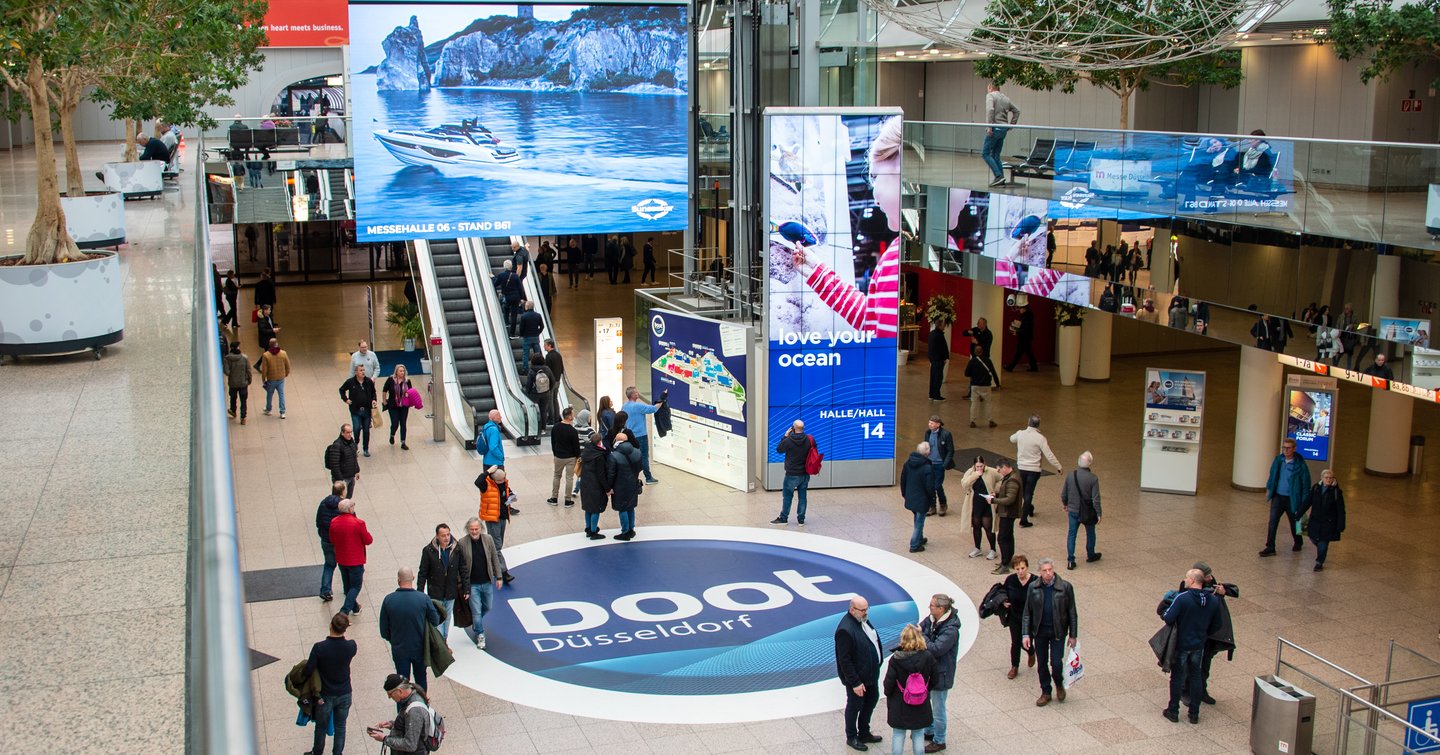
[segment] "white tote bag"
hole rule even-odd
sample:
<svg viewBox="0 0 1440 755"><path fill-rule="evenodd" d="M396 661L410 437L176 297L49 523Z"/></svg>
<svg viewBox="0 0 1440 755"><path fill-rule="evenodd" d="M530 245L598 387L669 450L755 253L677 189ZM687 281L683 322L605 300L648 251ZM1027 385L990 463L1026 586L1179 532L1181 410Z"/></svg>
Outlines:
<svg viewBox="0 0 1440 755"><path fill-rule="evenodd" d="M1084 667L1080 652L1080 645L1077 639L1074 646L1068 648L1065 655L1063 671L1065 688L1069 689L1084 676Z"/></svg>

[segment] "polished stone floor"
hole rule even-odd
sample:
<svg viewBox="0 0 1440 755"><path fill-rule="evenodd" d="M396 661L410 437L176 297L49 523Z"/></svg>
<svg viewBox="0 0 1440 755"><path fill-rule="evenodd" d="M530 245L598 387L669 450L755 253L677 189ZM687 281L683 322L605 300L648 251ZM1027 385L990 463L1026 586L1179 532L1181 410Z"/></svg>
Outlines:
<svg viewBox="0 0 1440 755"><path fill-rule="evenodd" d="M966 430L958 369L942 405L924 402L925 365L914 362L900 370L900 449L916 443L926 415L938 409L955 431L957 446L1007 450L1006 436L1034 411L1067 468L1082 450L1093 451L1104 491L1103 560L1063 574L1076 585L1088 674L1065 703L1037 709L1034 670L1005 680L1008 632L989 619L959 669L949 704L951 752L1247 753L1251 678L1274 670L1277 636L1289 639L1370 678L1382 676L1388 639L1439 657L1440 528L1433 477L1393 480L1363 475L1369 396L1358 386L1342 385L1336 469L1349 501L1350 525L1322 573L1311 572L1313 551L1258 560L1266 508L1260 496L1230 488L1239 352L1116 359L1111 382L1060 387L1054 367L1010 375L996 396L999 430ZM35 721L71 732L66 751L174 752L182 736L183 602L192 197L188 188L152 203L131 203L131 244L122 250L127 272L128 338L99 363L86 356L0 365L1 420L0 489L0 641L6 649L5 675L18 700L0 716L0 751L27 749ZM253 387L250 424L230 427L244 569L320 564L312 513L328 482L320 455L347 417L336 396L353 344L365 332L363 284L281 287L276 315L296 371L287 385L288 419L262 416L263 390ZM434 444L417 416L408 453L374 440L355 496L375 538L353 636L360 642L348 752L379 752L362 728L394 712L378 685L393 667L374 617L397 566L413 564L437 521L461 522L473 513L477 460L454 442ZM430 689L450 725L445 751L460 753L603 752L845 752L840 712L731 726L630 724L517 706L441 679ZM1232 662L1216 661L1211 690L1219 702L1197 727L1160 718L1167 684L1145 642L1158 626L1154 603L1199 558L1243 591L1232 604L1239 648ZM1158 495L1137 490L1142 378L1146 366L1206 369L1210 384L1198 496ZM266 753L300 753L311 744L279 679L321 637L334 605L307 598L248 605L250 646L281 659L252 673L260 740ZM653 524L765 525L777 508L778 493L743 494L662 466L638 513L640 528ZM904 553L910 523L894 488L813 492L808 530ZM589 317L632 313L631 293L596 281L556 297L560 347L580 385L591 383ZM521 542L578 531L580 514L542 504L551 461L543 454L513 455L509 464L522 500L508 539ZM986 561L967 559L969 532L953 517L930 520L930 549L914 556L953 579L976 601L995 580ZM1018 533L1020 553L1063 558L1064 535L1054 476L1040 482L1038 526ZM13 187L33 185L22 154L0 153L0 233L23 238L27 197ZM1415 432L1440 438L1438 408L1417 405ZM399 348L382 322L378 349ZM244 322L239 339L251 353L255 334ZM114 147L99 146L85 156L101 162ZM376 285L382 299L399 295L398 286Z"/></svg>

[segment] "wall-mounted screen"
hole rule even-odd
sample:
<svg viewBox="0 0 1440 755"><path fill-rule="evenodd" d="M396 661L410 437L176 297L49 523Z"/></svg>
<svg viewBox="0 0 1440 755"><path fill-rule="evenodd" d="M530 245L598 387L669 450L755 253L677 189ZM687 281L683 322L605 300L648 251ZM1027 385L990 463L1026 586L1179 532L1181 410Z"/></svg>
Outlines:
<svg viewBox="0 0 1440 755"><path fill-rule="evenodd" d="M795 420L802 420L826 458L824 470L811 486L889 485L893 480L899 288L902 120L896 109L770 109L765 113L769 151L766 208L770 229L766 276L768 342L767 488L779 481L782 457L774 448Z"/></svg>
<svg viewBox="0 0 1440 755"><path fill-rule="evenodd" d="M984 249L984 255L1001 260L1008 260L1022 265L1044 266L1046 260L1048 227L1048 201L1044 199L998 194L990 194Z"/></svg>
<svg viewBox="0 0 1440 755"><path fill-rule="evenodd" d="M1322 462L1329 462L1335 392L1288 385L1286 389L1286 408L1285 437L1296 441L1296 453L1305 459Z"/></svg>
<svg viewBox="0 0 1440 755"><path fill-rule="evenodd" d="M350 48L358 234L360 240L665 231L683 230L687 221L687 134L689 34L686 5L526 5L352 3Z"/></svg>
<svg viewBox="0 0 1440 755"><path fill-rule="evenodd" d="M1160 409L1176 411L1199 411L1203 405L1204 397L1204 373L1151 370L1147 375L1148 380L1145 397L1146 407L1150 409Z"/></svg>

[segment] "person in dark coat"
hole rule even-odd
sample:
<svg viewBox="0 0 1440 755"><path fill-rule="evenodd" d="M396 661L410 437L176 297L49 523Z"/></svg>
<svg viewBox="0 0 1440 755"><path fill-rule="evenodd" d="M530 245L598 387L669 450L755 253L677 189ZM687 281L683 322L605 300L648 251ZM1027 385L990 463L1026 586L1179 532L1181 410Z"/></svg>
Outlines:
<svg viewBox="0 0 1440 755"><path fill-rule="evenodd" d="M599 517L607 508L608 496L612 486L610 475L609 455L604 435L596 433L591 442L582 447L580 459L582 471L579 485L580 489L581 507L585 516L585 534L591 539L602 539L606 536L599 533Z"/></svg>
<svg viewBox="0 0 1440 755"><path fill-rule="evenodd" d="M652 238L647 238L643 248L643 268L641 282L643 284L648 276L651 283L657 282L656 278L657 264Z"/></svg>
<svg viewBox="0 0 1440 755"><path fill-rule="evenodd" d="M943 419L938 414L930 416L924 436L930 447L929 459L932 466L933 483L935 494L927 510L927 515L945 516L948 511L948 502L943 485L946 470L955 469L953 435L944 425Z"/></svg>
<svg viewBox="0 0 1440 755"><path fill-rule="evenodd" d="M997 371L992 360L992 350L994 334L988 327L988 321L983 317L977 319L976 324L971 328L961 333L961 335L972 339L972 346L978 344L981 348L981 355L990 372L995 377L994 387L998 389L1000 385ZM964 398L969 399L969 394Z"/></svg>
<svg viewBox="0 0 1440 755"><path fill-rule="evenodd" d="M953 599L945 594L934 594L929 605L929 613L919 625L928 652L935 659L935 670L930 686L930 703L934 720L925 730L925 737L934 743L925 747L927 752L935 752L945 749L947 730L946 706L949 690L953 687L958 653L958 638L960 622L953 608Z"/></svg>
<svg viewBox="0 0 1440 755"><path fill-rule="evenodd" d="M1343 492L1337 483L1332 469L1324 469L1321 474L1320 482L1312 486L1308 496L1298 513L1301 517L1309 512L1308 534L1318 551L1313 571L1323 570L1330 543L1340 540L1346 525L1344 497Z"/></svg>
<svg viewBox="0 0 1440 755"><path fill-rule="evenodd" d="M636 251L631 240L627 239L623 242L620 265L624 275L622 283L631 283L630 274L633 269L634 259L636 255Z"/></svg>
<svg viewBox="0 0 1440 755"><path fill-rule="evenodd" d="M315 521L324 559L318 596L324 602L330 602L333 598L332 590L334 573L337 567L334 549L329 537L330 522L339 514L339 504L343 499L346 483L342 481L332 482L332 492L321 501L317 508Z"/></svg>
<svg viewBox="0 0 1440 755"><path fill-rule="evenodd" d="M352 498L355 486L360 478L360 470L356 445L352 426L348 423L341 425L339 436L327 447L324 457L325 467L331 472L332 482L343 481L346 485L345 498Z"/></svg>
<svg viewBox="0 0 1440 755"><path fill-rule="evenodd" d="M370 456L368 449L371 434L372 414L378 402L378 397L374 381L363 366L356 366L352 377L346 380L338 390L339 397L347 405L352 421L352 426L364 456Z"/></svg>
<svg viewBox="0 0 1440 755"><path fill-rule="evenodd" d="M427 683L424 653L429 626L440 626L442 619L431 599L415 589L415 571L403 566L397 573L397 590L383 599L378 621L380 637L390 642L396 673L412 679L420 689L427 689Z"/></svg>
<svg viewBox="0 0 1440 755"><path fill-rule="evenodd" d="M998 519L997 538L1000 550L1000 561L993 573L998 574L1008 574L1011 568L1010 563L1015 553L1015 540L1014 536L1015 522L1019 517L1023 508L1021 491L1023 487L1010 459L1001 459L997 465L997 470L1001 476L1001 480L991 497L991 502L994 507L994 516Z"/></svg>
<svg viewBox="0 0 1440 755"><path fill-rule="evenodd" d="M854 750L863 751L868 749L868 744L882 741L871 732L871 717L879 699L879 672L881 663L882 643L877 631L868 619L868 601L861 596L852 597L847 613L841 618L834 635L837 674L846 691L845 730L847 745Z"/></svg>
<svg viewBox="0 0 1440 755"><path fill-rule="evenodd" d="M581 270L584 256L577 239L572 237L568 242L563 255L564 266L568 281L568 289L578 289L581 277Z"/></svg>
<svg viewBox="0 0 1440 755"><path fill-rule="evenodd" d="M612 493L611 498L611 505L619 515L621 532L614 537L618 540L627 541L635 538L634 523L634 513L642 487L639 476L642 468L641 455L639 450L629 442L628 435L623 431L617 435L613 450L610 452L608 462Z"/></svg>
<svg viewBox="0 0 1440 755"><path fill-rule="evenodd" d="M1028 571L1028 558L1022 554L1016 554L1008 564L1013 572L1006 577L1002 585L1006 596L1004 606L1007 610L1006 624L1011 636L1010 659L1011 666L1007 674L1007 679L1014 679L1018 674L1020 654L1023 649L1028 656L1027 667L1033 667L1035 663L1034 647L1025 647L1022 641L1022 618L1028 589L1034 576Z"/></svg>
<svg viewBox="0 0 1440 755"><path fill-rule="evenodd" d="M542 427L548 427L554 424L558 415L558 379L546 365L545 360L538 351L530 355L529 371L525 376L525 390L527 395L539 408ZM543 374L549 387L544 391L540 392L539 378Z"/></svg>
<svg viewBox="0 0 1440 755"><path fill-rule="evenodd" d="M939 327L932 327L929 334L927 351L930 364L929 399L933 401L942 401L946 398L941 394L942 384L944 380L945 368L950 356L949 348L944 329Z"/></svg>
<svg viewBox="0 0 1440 755"><path fill-rule="evenodd" d="M260 305L260 313L256 322L258 344L261 352L268 348L272 339L277 339L281 329L275 322L272 315L272 305Z"/></svg>
<svg viewBox="0 0 1440 755"><path fill-rule="evenodd" d="M453 606L460 594L459 577L461 570L461 557L448 525L443 523L436 526L434 539L422 549L417 577L417 589L433 600L440 601L444 607L447 619L439 625L441 635L448 638L449 619L453 614Z"/></svg>
<svg viewBox="0 0 1440 755"><path fill-rule="evenodd" d="M927 693L925 701L916 704L906 703L904 692L911 675L918 674L925 680L927 690L932 689L936 678L936 662L920 629L913 625L907 625L902 632L900 645L891 656L883 686L887 699L887 723L892 729L892 752L903 752L904 739L909 738L912 742L912 754L917 755L925 750L923 734L933 723L932 701L935 696Z"/></svg>
<svg viewBox="0 0 1440 755"><path fill-rule="evenodd" d="M1170 696L1162 715L1172 722L1179 722L1178 712L1183 691L1188 699L1188 719L1191 724L1198 724L1202 678L1202 661L1208 637L1220 628L1219 603L1212 592L1203 588L1204 575L1201 570L1192 568L1187 572L1184 591L1177 596L1162 617L1166 624L1174 627L1175 659L1171 669Z"/></svg>
<svg viewBox="0 0 1440 755"><path fill-rule="evenodd" d="M226 274L223 291L227 308L227 312L221 323L229 322L231 329L238 329L239 324L238 315L238 301L239 285L234 270L230 270Z"/></svg>
<svg viewBox="0 0 1440 755"><path fill-rule="evenodd" d="M926 514L935 490L932 465L929 457L931 449L929 442L921 442L910 455L902 467L900 483L905 508L913 513L914 525L909 551L913 553L925 551L924 546L927 540L923 535Z"/></svg>
<svg viewBox="0 0 1440 755"><path fill-rule="evenodd" d="M1015 329L1016 347L1010 363L1005 370L1012 372L1023 356L1029 359L1029 372L1038 372L1038 364L1032 348L1034 333L1034 315L1030 307L1026 304L1020 308L1020 314L1016 321L1018 325Z"/></svg>
<svg viewBox="0 0 1440 755"><path fill-rule="evenodd" d="M273 272L270 268L266 268L262 271L261 276L254 289L254 302L257 307L273 306L277 303L276 288L273 276ZM249 238L247 230L247 239Z"/></svg>
<svg viewBox="0 0 1440 755"><path fill-rule="evenodd" d="M1066 646L1074 648L1078 637L1078 615L1073 586L1055 574L1053 559L1041 558L1038 563L1038 579L1032 581L1027 591L1022 622L1022 641L1027 649L1033 648L1040 666L1039 677L1042 693L1036 702L1036 707L1043 707L1051 701L1053 681L1054 699L1063 703L1066 698L1063 670L1063 662Z"/></svg>
<svg viewBox="0 0 1440 755"><path fill-rule="evenodd" d="M618 284L622 252L621 246L617 237L611 236L606 240L604 251L604 266L610 285Z"/></svg>
<svg viewBox="0 0 1440 755"><path fill-rule="evenodd" d="M1201 671L1201 703L1216 705L1215 699L1208 694L1208 682L1214 657L1222 652L1227 652L1227 660L1233 659L1233 654L1236 647L1232 620L1226 598L1240 596L1239 586L1233 583L1219 583L1213 575L1211 567L1205 561L1197 561L1191 568L1200 570L1203 576L1202 588L1212 592L1219 601L1220 626L1207 640ZM1176 590L1167 592L1157 607L1157 615L1163 617L1176 596L1187 587L1183 579ZM1189 701L1188 693L1181 701L1188 705Z"/></svg>
<svg viewBox="0 0 1440 755"><path fill-rule="evenodd" d="M804 526L806 518L808 485L811 477L806 471L806 464L810 450L815 447L815 439L804 431L804 422L796 418L777 445L776 452L784 456L783 469L785 474L782 490L782 507L779 515L769 523L778 526L787 525L792 503L797 492L799 499L797 517L798 525Z"/></svg>

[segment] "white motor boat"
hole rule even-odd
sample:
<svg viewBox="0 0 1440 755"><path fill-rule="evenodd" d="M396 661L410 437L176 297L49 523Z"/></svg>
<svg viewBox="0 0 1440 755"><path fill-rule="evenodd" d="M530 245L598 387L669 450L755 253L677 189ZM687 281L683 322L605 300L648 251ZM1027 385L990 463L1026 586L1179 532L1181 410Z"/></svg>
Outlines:
<svg viewBox="0 0 1440 755"><path fill-rule="evenodd" d="M372 134L392 155L402 162L410 165L438 167L482 167L515 163L522 159L517 150L503 145L489 129L478 123L478 119L464 119L458 124L446 124L423 130L400 130L376 129Z"/></svg>

